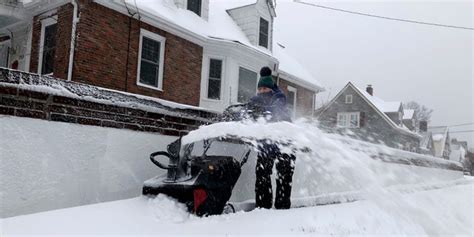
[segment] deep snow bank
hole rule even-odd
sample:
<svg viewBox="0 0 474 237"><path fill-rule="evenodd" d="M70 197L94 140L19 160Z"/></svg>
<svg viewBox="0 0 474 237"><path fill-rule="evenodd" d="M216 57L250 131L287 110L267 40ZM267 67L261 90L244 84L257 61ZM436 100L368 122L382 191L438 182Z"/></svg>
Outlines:
<svg viewBox="0 0 474 237"><path fill-rule="evenodd" d="M255 145L258 140L269 139L279 142L281 150L287 152L296 152L297 157L295 171L293 178L292 199L313 197L323 194L356 191L362 191L363 195L371 195L387 187L409 184L427 184L457 179L463 176L458 163L447 161L437 158L403 151L380 145L364 142L333 134L326 133L317 128L315 124L302 120L291 123L286 122L266 123L263 119L256 122L251 121L219 123L203 126L183 137L183 144L189 143L215 137L229 137L238 136ZM254 151L248 162L244 165L241 176L234 189L231 201L236 202L242 202L254 199L255 168L256 152Z"/></svg>
<svg viewBox="0 0 474 237"><path fill-rule="evenodd" d="M176 139L175 137L125 130L47 121L34 119L4 116L0 116L0 217L5 217L42 211L140 196L143 181L163 172L149 161L149 154L155 151L166 149L166 145Z"/></svg>

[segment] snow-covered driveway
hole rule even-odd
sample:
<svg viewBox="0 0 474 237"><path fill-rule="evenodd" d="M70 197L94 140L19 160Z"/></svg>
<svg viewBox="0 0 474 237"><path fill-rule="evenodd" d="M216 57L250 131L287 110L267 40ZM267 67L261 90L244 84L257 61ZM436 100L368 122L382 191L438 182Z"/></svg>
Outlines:
<svg viewBox="0 0 474 237"><path fill-rule="evenodd" d="M78 207L9 218L1 220L1 234L6 236L13 235L120 235L243 235L279 235L292 236L301 234L322 235L430 235L457 235L474 236L474 184L472 180L467 183L444 188L401 195L393 193L375 196L367 200L350 203L282 210L260 210L200 218L187 214L182 205L161 195L153 200L142 197L125 200Z"/></svg>

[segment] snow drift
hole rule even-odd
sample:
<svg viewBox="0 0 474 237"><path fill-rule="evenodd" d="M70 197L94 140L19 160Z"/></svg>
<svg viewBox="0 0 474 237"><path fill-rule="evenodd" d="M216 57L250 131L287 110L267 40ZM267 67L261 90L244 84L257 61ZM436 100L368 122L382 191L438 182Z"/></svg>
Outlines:
<svg viewBox="0 0 474 237"><path fill-rule="evenodd" d="M303 120L299 120L293 123L284 122L272 123L266 123L263 119L256 122L251 121L218 123L207 126L203 126L183 137L183 144L194 142L216 137L239 137L256 147L257 141L267 139L278 143L281 150L285 152L295 152L297 157L293 183L292 197L294 206L315 202L308 198L320 196L324 194L351 194L349 195L335 195L326 202L330 203L343 201L347 199L361 198L378 192L374 190L390 188L394 189L402 185L415 184L427 184L463 178L462 169L459 163L444 160L437 158L404 151L352 139L339 135L326 133L317 128L316 124ZM234 189L231 201L236 202L251 202L254 198L256 153L254 149L249 160L243 167L242 173ZM245 154L245 149L240 152Z"/></svg>

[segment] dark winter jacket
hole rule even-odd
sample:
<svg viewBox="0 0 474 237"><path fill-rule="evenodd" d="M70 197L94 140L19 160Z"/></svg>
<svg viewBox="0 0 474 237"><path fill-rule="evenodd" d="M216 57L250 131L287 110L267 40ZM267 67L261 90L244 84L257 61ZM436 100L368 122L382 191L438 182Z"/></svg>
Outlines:
<svg viewBox="0 0 474 237"><path fill-rule="evenodd" d="M266 93L262 94L258 94L250 99L249 105L251 106L260 108L264 112L270 112L271 116L270 121L274 122L281 121L286 121L291 122L291 117L289 111L287 107L287 100L285 95L278 86L274 85L271 92Z"/></svg>

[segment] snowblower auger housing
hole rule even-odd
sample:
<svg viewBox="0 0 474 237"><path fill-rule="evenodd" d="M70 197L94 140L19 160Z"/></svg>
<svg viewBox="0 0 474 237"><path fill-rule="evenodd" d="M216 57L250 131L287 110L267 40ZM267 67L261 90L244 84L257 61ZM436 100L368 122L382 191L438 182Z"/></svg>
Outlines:
<svg viewBox="0 0 474 237"><path fill-rule="evenodd" d="M152 195L164 194L174 198L187 205L189 211L199 216L208 215L221 214L232 193L232 190L240 175L241 171L241 167L247 159L250 153L250 149L246 143L234 139L216 138L192 143L181 146L181 138L167 146L167 151L161 151L150 154L151 161L160 168L167 170L166 174L145 181L142 191L143 195ZM224 150L224 154L234 154L234 156L222 155L216 152L218 150ZM162 158L168 158L168 164L161 163L166 160ZM234 157L241 157L240 162Z"/></svg>

